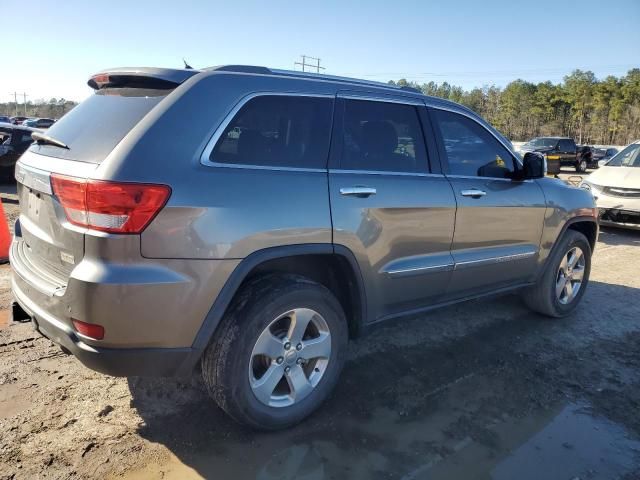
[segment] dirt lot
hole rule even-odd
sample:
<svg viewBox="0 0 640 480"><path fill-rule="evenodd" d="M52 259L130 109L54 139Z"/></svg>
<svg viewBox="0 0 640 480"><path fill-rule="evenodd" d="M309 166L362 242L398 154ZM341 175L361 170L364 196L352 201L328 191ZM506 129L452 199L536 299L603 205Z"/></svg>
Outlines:
<svg viewBox="0 0 640 480"><path fill-rule="evenodd" d="M257 433L238 427L209 401L198 378L173 380L111 378L87 370L25 324L7 325L7 309L0 312L0 478L141 478L374 479L381 478L422 479L639 479L640 472L640 233L603 230L594 257L591 283L578 313L561 321L548 321L528 312L515 295L471 302L385 326L351 345L350 358L335 394L316 414L294 429L273 434ZM9 273L7 265L0 267L0 304L4 310L10 304ZM16 217L16 198L5 188L2 198L7 215Z"/></svg>

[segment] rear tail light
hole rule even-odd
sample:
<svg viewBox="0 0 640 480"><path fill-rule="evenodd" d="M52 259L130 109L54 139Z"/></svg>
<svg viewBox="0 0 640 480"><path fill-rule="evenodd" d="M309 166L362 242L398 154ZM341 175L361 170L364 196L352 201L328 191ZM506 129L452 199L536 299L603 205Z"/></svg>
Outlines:
<svg viewBox="0 0 640 480"><path fill-rule="evenodd" d="M93 339L100 340L104 338L104 327L98 324L93 324L84 322L74 319L71 320L76 331L82 335Z"/></svg>
<svg viewBox="0 0 640 480"><path fill-rule="evenodd" d="M51 179L53 191L61 203L69 222L75 225L106 232L132 234L141 233L165 205L171 193L171 188L165 185L115 182L95 180L52 174Z"/></svg>

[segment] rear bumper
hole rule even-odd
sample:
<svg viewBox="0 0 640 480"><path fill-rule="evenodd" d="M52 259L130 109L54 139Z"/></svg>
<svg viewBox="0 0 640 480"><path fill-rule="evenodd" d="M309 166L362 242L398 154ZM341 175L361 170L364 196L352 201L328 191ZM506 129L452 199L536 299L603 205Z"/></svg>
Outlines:
<svg viewBox="0 0 640 480"><path fill-rule="evenodd" d="M89 368L108 375L117 376L185 376L190 374L198 359L199 353L190 348L139 348L123 349L95 347L84 342L76 332L61 321L48 313L27 297L17 284L14 277L12 281L12 290L17 303L31 320L35 330L45 337L69 351L83 364Z"/></svg>

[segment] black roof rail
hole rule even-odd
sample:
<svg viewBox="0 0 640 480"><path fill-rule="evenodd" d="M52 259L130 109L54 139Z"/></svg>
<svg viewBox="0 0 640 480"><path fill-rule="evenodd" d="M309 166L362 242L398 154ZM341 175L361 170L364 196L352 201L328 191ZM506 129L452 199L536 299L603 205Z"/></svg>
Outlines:
<svg viewBox="0 0 640 480"><path fill-rule="evenodd" d="M208 71L221 71L241 73L269 74L273 73L271 69L263 66L239 65L223 65L219 66L215 66L202 69Z"/></svg>
<svg viewBox="0 0 640 480"><path fill-rule="evenodd" d="M403 90L421 94L424 93L419 89L414 87L408 86L401 86L400 89Z"/></svg>

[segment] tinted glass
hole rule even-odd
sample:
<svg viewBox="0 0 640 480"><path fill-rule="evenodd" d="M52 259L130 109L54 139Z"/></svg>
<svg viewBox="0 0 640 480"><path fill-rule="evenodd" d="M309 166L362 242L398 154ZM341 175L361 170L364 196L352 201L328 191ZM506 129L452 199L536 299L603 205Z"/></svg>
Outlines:
<svg viewBox="0 0 640 480"><path fill-rule="evenodd" d="M564 139L559 141L559 145L558 147L560 151L565 152L571 152L574 148L574 143L569 140Z"/></svg>
<svg viewBox="0 0 640 480"><path fill-rule="evenodd" d="M226 128L211 154L210 160L217 163L302 168L326 168L330 138L332 107L333 100L329 98L273 95L275 96L260 96L250 100L242 107Z"/></svg>
<svg viewBox="0 0 640 480"><path fill-rule="evenodd" d="M619 153L612 158L607 164L607 166L618 166L633 167L640 168L640 144L631 144L624 149Z"/></svg>
<svg viewBox="0 0 640 480"><path fill-rule="evenodd" d="M554 147L555 147L557 143L557 139L549 138L535 138L529 142L530 145L537 148Z"/></svg>
<svg viewBox="0 0 640 480"><path fill-rule="evenodd" d="M351 170L389 171L398 172L427 172L427 155L417 110L414 106L373 101L345 100L343 139L343 147L340 168Z"/></svg>
<svg viewBox="0 0 640 480"><path fill-rule="evenodd" d="M139 121L171 91L167 90L158 90L123 88L99 90L66 114L46 131L47 135L61 141L69 146L69 150L48 145L33 144L29 150L49 156L94 163L100 163Z"/></svg>
<svg viewBox="0 0 640 480"><path fill-rule="evenodd" d="M434 114L444 145L445 152L448 160L450 174L455 175L475 176L499 178L509 178L514 169L514 161L512 156L506 148L496 140L494 136L478 123L464 116L450 112L438 110L433 110Z"/></svg>

